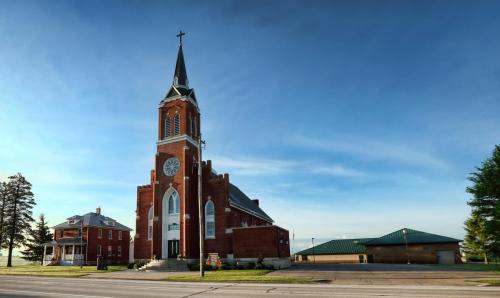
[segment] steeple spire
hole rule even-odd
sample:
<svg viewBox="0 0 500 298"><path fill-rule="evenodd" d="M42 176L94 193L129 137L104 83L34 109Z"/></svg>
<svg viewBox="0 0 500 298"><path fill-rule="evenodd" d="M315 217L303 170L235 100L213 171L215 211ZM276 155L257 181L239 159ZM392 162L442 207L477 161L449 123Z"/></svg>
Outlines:
<svg viewBox="0 0 500 298"><path fill-rule="evenodd" d="M181 31L177 35L178 38L179 36L179 47L173 81L173 86L177 88L179 87L189 89L189 86L184 59L182 47L182 36L186 34L185 33Z"/></svg>

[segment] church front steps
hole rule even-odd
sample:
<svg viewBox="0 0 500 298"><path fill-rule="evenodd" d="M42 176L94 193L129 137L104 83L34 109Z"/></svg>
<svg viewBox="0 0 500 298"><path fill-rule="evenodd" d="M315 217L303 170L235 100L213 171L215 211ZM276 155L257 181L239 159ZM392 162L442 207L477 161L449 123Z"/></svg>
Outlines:
<svg viewBox="0 0 500 298"><path fill-rule="evenodd" d="M181 260L174 259L162 260L152 260L143 266L137 269L139 271L168 271L172 272L172 271L176 272L181 271L189 271L189 269L186 262Z"/></svg>

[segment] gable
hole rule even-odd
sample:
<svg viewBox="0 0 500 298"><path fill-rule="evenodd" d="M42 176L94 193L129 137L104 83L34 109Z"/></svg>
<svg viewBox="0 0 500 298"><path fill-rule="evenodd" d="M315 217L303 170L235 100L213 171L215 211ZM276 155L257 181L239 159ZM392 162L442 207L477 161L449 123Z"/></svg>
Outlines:
<svg viewBox="0 0 500 298"><path fill-rule="evenodd" d="M246 212L250 214L260 218L270 223L274 222L261 208L237 187L229 182L229 201L230 205L236 208Z"/></svg>

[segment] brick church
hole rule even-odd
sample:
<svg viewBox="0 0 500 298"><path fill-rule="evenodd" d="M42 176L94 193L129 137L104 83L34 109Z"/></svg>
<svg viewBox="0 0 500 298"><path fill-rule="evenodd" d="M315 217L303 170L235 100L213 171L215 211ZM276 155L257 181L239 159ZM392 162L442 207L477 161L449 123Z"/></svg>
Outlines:
<svg viewBox="0 0 500 298"><path fill-rule="evenodd" d="M158 137L154 168L151 172L149 184L137 187L136 232L134 243L134 258L142 260L161 259L173 259L184 260L188 263L196 263L199 257L199 247L198 168L201 151L201 119L197 98L193 89L189 85L182 48L182 33L179 33L180 40L177 59L172 83L165 97L160 101L158 111ZM252 200L236 186L230 182L228 174L219 175L212 167L212 161L202 161L201 172L202 219L204 226L204 258L216 256L226 262L263 260L281 267L289 265L290 247L288 231L273 224L273 220L259 207L259 200Z"/></svg>

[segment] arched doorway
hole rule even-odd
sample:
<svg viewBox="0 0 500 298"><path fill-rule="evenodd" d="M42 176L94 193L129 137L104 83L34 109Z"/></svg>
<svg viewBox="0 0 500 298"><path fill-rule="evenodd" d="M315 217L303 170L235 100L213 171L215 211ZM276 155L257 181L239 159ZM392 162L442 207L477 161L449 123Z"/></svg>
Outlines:
<svg viewBox="0 0 500 298"><path fill-rule="evenodd" d="M178 192L171 186L165 193L163 197L162 204L162 259L176 258L179 253L180 235L180 200Z"/></svg>

